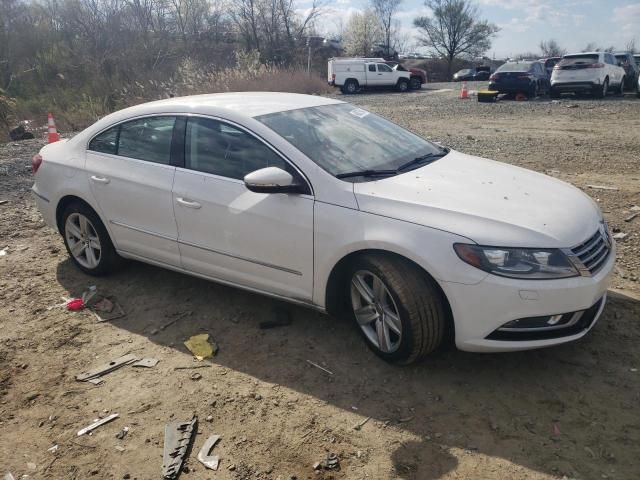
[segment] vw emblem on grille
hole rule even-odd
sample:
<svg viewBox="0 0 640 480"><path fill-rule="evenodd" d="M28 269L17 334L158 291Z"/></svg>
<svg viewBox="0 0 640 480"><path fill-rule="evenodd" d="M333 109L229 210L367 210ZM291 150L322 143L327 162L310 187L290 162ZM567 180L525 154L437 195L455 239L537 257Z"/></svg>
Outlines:
<svg viewBox="0 0 640 480"><path fill-rule="evenodd" d="M608 228L606 224L607 223L602 222L599 228L601 236L606 247L609 249L611 248L611 241L608 232Z"/></svg>

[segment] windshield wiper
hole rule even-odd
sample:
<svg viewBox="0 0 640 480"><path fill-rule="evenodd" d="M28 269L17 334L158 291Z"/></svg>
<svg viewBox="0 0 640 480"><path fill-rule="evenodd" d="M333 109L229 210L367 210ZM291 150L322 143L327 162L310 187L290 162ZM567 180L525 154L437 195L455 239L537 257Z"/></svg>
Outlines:
<svg viewBox="0 0 640 480"><path fill-rule="evenodd" d="M356 171L341 173L334 176L340 179L360 176L365 177L383 176L394 175L398 172L394 169L382 169L378 170L372 169L368 169L366 170Z"/></svg>
<svg viewBox="0 0 640 480"><path fill-rule="evenodd" d="M425 155L417 157L401 165L396 169L396 173L403 172L417 165L429 163L445 156L451 151L447 148L443 148L440 152L434 153L429 153Z"/></svg>
<svg viewBox="0 0 640 480"><path fill-rule="evenodd" d="M370 169L341 173L335 176L340 179L354 177L372 177L396 175L405 171L411 167L417 165L429 163L445 156L450 152L450 149L443 147L440 152L427 154L416 158L401 165L395 169Z"/></svg>

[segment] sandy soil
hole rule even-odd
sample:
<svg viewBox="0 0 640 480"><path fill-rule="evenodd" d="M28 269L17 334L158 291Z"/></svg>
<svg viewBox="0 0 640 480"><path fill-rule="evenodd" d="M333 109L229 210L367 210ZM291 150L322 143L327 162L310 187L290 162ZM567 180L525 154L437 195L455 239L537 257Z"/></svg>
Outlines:
<svg viewBox="0 0 640 480"><path fill-rule="evenodd" d="M426 136L469 153L477 154L546 172L577 185L599 201L611 226L629 235L618 244L620 257L612 286L624 294L613 294L596 328L580 342L555 348L518 354L480 355L448 350L410 367L389 366L369 352L352 326L336 319L208 282L133 262L111 277L96 279L83 275L69 261L59 235L45 227L30 196L29 158L42 144L38 140L0 146L0 201L0 249L8 247L0 262L0 476L11 471L16 478L81 479L160 478L164 425L171 420L199 417L198 433L182 479L554 479L640 479L640 352L638 348L640 304L640 217L625 223L633 205L640 205L640 100L626 99L507 102L491 105L456 99L451 85L430 85L430 90L403 95L378 93L354 96L349 100L381 113ZM91 286L96 285L100 293L116 297L128 316L100 324L90 312L71 312L51 307ZM108 375L100 387L75 381L75 375L129 352L161 360L153 369L124 368ZM207 331L221 348L214 358L197 364L182 343L187 337ZM207 437L215 432L223 437L215 450L222 460L218 472L207 471L194 458ZM99 417L118 412L121 418L96 430L91 436L76 437L76 432ZM286 308L293 324L268 330L258 328L261 321L273 319L276 308ZM315 472L311 466L331 451L339 455L341 470ZM586 185L612 185L619 190L594 190ZM114 436L125 426L131 430L122 441ZM308 359L326 368L332 375L310 365ZM198 370L174 369L205 364Z"/></svg>

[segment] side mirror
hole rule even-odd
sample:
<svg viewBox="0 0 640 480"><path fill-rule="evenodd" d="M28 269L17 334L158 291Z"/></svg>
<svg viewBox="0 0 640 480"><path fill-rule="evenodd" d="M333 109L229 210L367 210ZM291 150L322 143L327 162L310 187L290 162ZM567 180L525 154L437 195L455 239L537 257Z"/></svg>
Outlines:
<svg viewBox="0 0 640 480"><path fill-rule="evenodd" d="M294 177L289 173L284 170L277 167L267 167L251 172L244 177L245 186L249 190L258 193L302 193L303 189L300 185L296 183Z"/></svg>

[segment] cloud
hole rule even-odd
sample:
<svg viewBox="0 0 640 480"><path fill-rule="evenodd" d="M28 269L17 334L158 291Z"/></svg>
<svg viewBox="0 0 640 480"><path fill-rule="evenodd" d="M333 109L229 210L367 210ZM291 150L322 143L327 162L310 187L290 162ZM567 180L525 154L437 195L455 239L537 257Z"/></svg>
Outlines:
<svg viewBox="0 0 640 480"><path fill-rule="evenodd" d="M633 4L630 4L614 8L613 13L613 22L620 26L624 32L635 32L640 24L640 3Z"/></svg>

